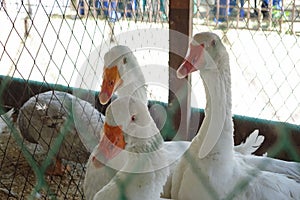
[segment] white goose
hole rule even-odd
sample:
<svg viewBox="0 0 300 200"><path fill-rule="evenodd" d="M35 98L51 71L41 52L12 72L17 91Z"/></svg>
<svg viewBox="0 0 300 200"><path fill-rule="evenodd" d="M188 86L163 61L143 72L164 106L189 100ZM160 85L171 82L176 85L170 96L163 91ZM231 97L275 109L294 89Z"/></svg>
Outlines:
<svg viewBox="0 0 300 200"><path fill-rule="evenodd" d="M87 161L90 154L100 137L100 133L103 125L104 116L88 102L87 102L67 93L58 91L50 91L38 94L30 98L20 109L17 121L19 126L20 131L23 137L30 142L40 144L47 153L59 141L61 136L63 139L58 152L57 152L55 162L53 168L48 168L47 173L53 175L62 175L64 172L64 167L61 162L61 159L83 163ZM85 133L84 139L80 133Z"/></svg>
<svg viewBox="0 0 300 200"><path fill-rule="evenodd" d="M291 163L263 157L259 157L251 155L246 156L234 153L233 144L233 128L231 108L231 82L229 62L229 57L226 49L217 35L212 33L204 32L205 33L196 34L190 44L189 50L184 62L177 71L178 78L182 78L196 70L200 70L200 74L204 84L207 100L205 111L205 118L201 127L197 135L193 140L188 150L185 155L179 162L174 172L172 190L172 198L179 199L197 199L201 197L203 199L300 199L300 183L290 178L292 172L287 171L294 170L294 175L298 176L293 178L299 181L299 172L300 170L299 163ZM283 163L286 168L277 168Z"/></svg>
<svg viewBox="0 0 300 200"><path fill-rule="evenodd" d="M114 92L117 92L119 97L131 95L141 100L146 106L148 103L145 83L145 79L140 66L131 50L126 46L119 45L114 47L104 55L104 62L103 81L101 90L99 94L99 99L102 104L106 104L111 98ZM107 166L103 166L94 156L99 154L99 144L94 150L88 161L84 184L84 192L87 199L91 199L96 191L100 190L115 174L117 171ZM190 142L182 141L171 142L165 142L164 149L165 147L170 159L170 163L174 163L169 167L172 174L175 164L189 146ZM263 141L263 136L258 136L258 131L254 131L254 132L245 143L239 146L241 152L252 153L258 148ZM164 119L159 119L159 115L149 111L159 129L163 126ZM164 190L164 197L170 197L171 187L171 180L172 176L170 176Z"/></svg>
<svg viewBox="0 0 300 200"><path fill-rule="evenodd" d="M169 173L167 152L163 148L164 142L159 130L151 117L145 104L138 99L128 96L119 98L111 103L106 110L106 117L104 127L104 132L100 144L104 157L110 157L106 164L110 165L119 170L117 174L113 177L109 183L96 193L93 199L98 200L106 199L115 200L123 199L138 200L153 200L160 199L160 195ZM120 140L123 144L123 148L117 148L114 144L116 134L120 136ZM99 158L105 162L105 158Z"/></svg>
<svg viewBox="0 0 300 200"><path fill-rule="evenodd" d="M102 88L99 94L99 99L102 104L106 104L111 98L114 92L118 91L118 98L130 95L139 99L146 105L148 104L144 77L136 58L130 49L125 46L121 45L114 47L104 55L104 67ZM86 172L83 187L86 199L92 199L95 193L108 183L114 176L118 170L102 164L97 158L97 156L101 155L101 145L98 144L94 149L90 157L86 166ZM165 142L164 147L168 155L169 161L173 168L175 163L189 146L190 142L181 141L179 142ZM170 193L169 185L167 185L166 190ZM156 122L160 121L158 116L156 116ZM120 140L116 136L115 140ZM120 147L120 144L115 144Z"/></svg>

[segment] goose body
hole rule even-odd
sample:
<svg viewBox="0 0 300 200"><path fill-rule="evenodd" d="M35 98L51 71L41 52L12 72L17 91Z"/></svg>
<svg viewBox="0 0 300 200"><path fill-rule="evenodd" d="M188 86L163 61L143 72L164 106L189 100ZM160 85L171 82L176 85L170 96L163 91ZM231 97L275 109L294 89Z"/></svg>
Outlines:
<svg viewBox="0 0 300 200"><path fill-rule="evenodd" d="M168 176L169 175L168 160L166 152L163 147L164 143L163 139L161 135L149 113L146 105L138 99L129 96L127 97L121 97L111 103L107 109L106 114L105 126L103 136L100 142L101 149L105 151L101 153L106 157L113 152L117 152L113 149L117 147L116 146L108 148L103 146L114 144L114 134L118 134L122 135L120 140L124 140L119 150L106 164L116 168L118 171L111 181L96 193L93 199L110 199L114 200L123 199L129 199L133 200L144 199L146 200L159 199ZM108 140L110 144L103 141ZM117 163L119 159L121 163ZM110 133L109 131L114 131Z"/></svg>
<svg viewBox="0 0 300 200"><path fill-rule="evenodd" d="M141 100L146 106L148 103L145 81L145 79L140 66L136 58L130 49L126 46L119 45L114 47L104 55L104 63L103 80L101 89L99 96L100 103L105 104L110 100L115 91L119 97L130 95ZM97 159L95 159L95 155L99 154L98 148L95 148L87 164L87 168L84 183L84 192L87 199L91 199L94 195L96 191L100 190L103 186L107 184L110 179L116 174L117 170L109 168L108 166L98 165ZM169 141L164 143L163 147L167 153L170 165L170 174L172 174L177 162L190 145L190 142L184 141ZM238 146L242 153L253 153L260 146L263 141L263 136L258 136L258 131L254 131L253 135L256 140L252 140ZM150 113L158 128L161 129L165 120L154 110L150 109ZM172 184L172 176L169 176L164 188L163 197L169 198L170 196ZM104 172L109 171L109 174Z"/></svg>
<svg viewBox="0 0 300 200"><path fill-rule="evenodd" d="M86 173L84 178L84 182L83 186L85 198L88 200L93 199L94 195L106 185L110 182L120 169L112 167L109 165L104 164L96 158L102 155L100 148L100 143L94 149L87 163L86 168ZM170 173L174 170L177 162L189 145L191 143L183 141L178 143L170 142L164 142L162 148L168 156L167 157L168 164ZM164 186L163 191L163 197L170 197L171 188L172 184L172 176L168 176L167 182Z"/></svg>
<svg viewBox="0 0 300 200"><path fill-rule="evenodd" d="M62 142L56 154L56 161L60 162L61 159L83 163L87 161L90 154L100 137L101 129L103 125L104 116L89 103L65 92L55 91L48 91L32 97L21 107L17 121L19 126L20 131L23 137L30 142L40 144L46 152L54 149L53 147L60 139L58 138L63 138ZM60 168L53 174L61 174ZM85 133L85 135L81 135L80 133Z"/></svg>
<svg viewBox="0 0 300 200"><path fill-rule="evenodd" d="M231 83L229 61L229 57L226 49L217 35L212 33L204 32L205 33L196 34L190 44L189 50L184 62L177 71L177 76L181 78L194 71L200 70L200 74L204 84L207 100L205 111L205 118L201 127L197 135L193 140L189 148L176 167L173 173L172 188L171 194L173 199L198 199L196 198L208 199L300 199L300 194L299 172L300 168L299 163L286 162L264 157L259 157L252 155L242 155L234 151L233 136L233 128L231 108Z"/></svg>
<svg viewBox="0 0 300 200"><path fill-rule="evenodd" d="M10 110L0 116L0 135L1 135L5 128L6 126L7 128L7 120L11 119L12 115L14 111L14 109L10 109Z"/></svg>

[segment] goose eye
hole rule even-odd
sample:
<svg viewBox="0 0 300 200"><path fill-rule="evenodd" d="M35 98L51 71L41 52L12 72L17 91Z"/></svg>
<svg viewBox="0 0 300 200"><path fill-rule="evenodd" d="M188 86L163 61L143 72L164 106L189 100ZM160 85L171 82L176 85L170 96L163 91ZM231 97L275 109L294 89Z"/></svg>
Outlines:
<svg viewBox="0 0 300 200"><path fill-rule="evenodd" d="M216 41L214 40L212 40L211 44L214 48L216 45Z"/></svg>
<svg viewBox="0 0 300 200"><path fill-rule="evenodd" d="M127 58L125 56L123 59L123 64L127 64Z"/></svg>
<svg viewBox="0 0 300 200"><path fill-rule="evenodd" d="M133 115L132 114L131 121L135 121L136 119L136 117L137 116Z"/></svg>

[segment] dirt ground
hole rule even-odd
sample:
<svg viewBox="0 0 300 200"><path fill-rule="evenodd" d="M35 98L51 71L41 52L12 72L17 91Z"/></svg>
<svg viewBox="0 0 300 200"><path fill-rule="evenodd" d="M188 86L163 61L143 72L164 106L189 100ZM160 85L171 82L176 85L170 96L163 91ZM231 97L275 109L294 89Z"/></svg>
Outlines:
<svg viewBox="0 0 300 200"><path fill-rule="evenodd" d="M34 172L28 162L23 155L20 148L17 144L12 134L5 130L0 136L0 199L27 199L31 197L38 182L38 180ZM49 189L48 192L44 189L40 190L32 199L84 199L82 186L85 172L85 166L81 164L78 164L71 162L66 163L71 167L71 170L67 172L62 176L44 176L44 179L47 184ZM46 155L43 152L41 148L36 148L36 146L25 141L23 143L30 151L38 163L42 163L42 162Z"/></svg>

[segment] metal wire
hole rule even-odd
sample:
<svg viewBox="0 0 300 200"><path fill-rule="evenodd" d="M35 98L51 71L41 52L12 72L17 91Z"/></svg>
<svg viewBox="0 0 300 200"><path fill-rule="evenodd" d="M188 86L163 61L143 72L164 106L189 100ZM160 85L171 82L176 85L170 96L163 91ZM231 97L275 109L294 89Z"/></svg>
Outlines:
<svg viewBox="0 0 300 200"><path fill-rule="evenodd" d="M112 43L117 44L121 40L118 36L122 33L145 28L168 28L168 0L162 1L144 0L119 1L118 6L112 3L116 1L85 0L75 1L7 1L2 0L0 8L0 22L2 27L0 33L0 72L1 78L0 96L12 100L4 102L0 101L0 113L2 114L14 105L17 111L32 95L51 89L63 88L67 91L75 91L74 88L84 89L90 92L98 91L102 72L99 68L99 63L103 63L103 57L106 48L98 47L109 47ZM193 33L207 30L216 32L223 38L229 52L233 71L233 93L236 93L233 108L235 114L249 116L262 119L273 120L299 125L300 115L300 60L298 55L300 50L299 30L300 24L300 6L299 1L285 0L281 9L271 7L263 8L249 0L245 2L242 9L240 1L236 1L236 5L216 5L214 1L194 0ZM46 176L45 172L60 148L68 128L74 119L71 114L62 128L53 148L45 153L39 145L30 143L21 136L15 120L11 120L7 123L8 129L0 135L0 199L54 198L59 199L84 199L82 184L85 173L85 164L65 161L72 168L62 176ZM296 147L290 139L285 138L270 152L275 155L284 148L288 148L289 153L295 160L299 160ZM167 53L160 51L156 52L150 49L143 52L140 60L145 60L147 56L152 60L168 62ZM148 88L149 97L153 100L167 101L165 96L155 89ZM199 76L195 75L192 81L193 89L204 93ZM27 89L16 91L8 90L16 79ZM192 102L192 106L205 107L203 102ZM221 16L219 9L227 9L225 16ZM97 60L91 60L90 55L94 53L98 56ZM95 104L94 96L90 97L85 97ZM167 76L168 71L166 70L158 76ZM36 86L31 88L32 81L36 81ZM137 38L131 38L128 43L132 42ZM159 58L163 54L163 59Z"/></svg>

